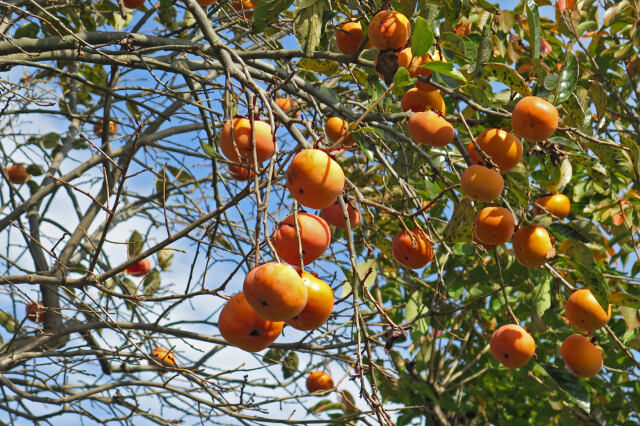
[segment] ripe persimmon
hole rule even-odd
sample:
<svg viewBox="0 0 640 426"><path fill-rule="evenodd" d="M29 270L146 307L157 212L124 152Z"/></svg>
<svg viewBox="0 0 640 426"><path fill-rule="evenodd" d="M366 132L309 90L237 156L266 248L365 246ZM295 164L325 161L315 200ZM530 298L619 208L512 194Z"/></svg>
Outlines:
<svg viewBox="0 0 640 426"><path fill-rule="evenodd" d="M545 210L554 216L561 219L566 217L570 214L571 204L569 199L566 195L558 193L556 194L549 195L536 199L533 210L534 214L544 214Z"/></svg>
<svg viewBox="0 0 640 426"><path fill-rule="evenodd" d="M173 353L167 349L159 347L156 347L152 352L152 356L158 360L162 363L175 366L176 364L176 359ZM154 365L150 360L150 365Z"/></svg>
<svg viewBox="0 0 640 426"><path fill-rule="evenodd" d="M512 324L508 324L500 327L493 333L490 342L490 349L494 357L505 366L512 369L521 368L527 364L535 352L535 342L531 335L523 328L518 325Z"/></svg>
<svg viewBox="0 0 640 426"><path fill-rule="evenodd" d="M109 120L108 131L108 135L112 136L116 134L118 130L118 125L115 121ZM101 119L98 123L94 124L93 130L97 137L98 136L102 136L102 130L103 120Z"/></svg>
<svg viewBox="0 0 640 426"><path fill-rule="evenodd" d="M472 231L472 237L473 241L479 244L485 248L485 250L489 251L494 249L495 245L489 244L487 244L478 239L475 229L475 227Z"/></svg>
<svg viewBox="0 0 640 426"><path fill-rule="evenodd" d="M347 132L349 125L343 118L334 116L328 119L325 125L325 132L327 137L330 141L334 143L338 141ZM341 143L348 146L356 144L351 134L341 141Z"/></svg>
<svg viewBox="0 0 640 426"><path fill-rule="evenodd" d="M534 142L542 141L553 135L558 125L558 112L555 106L544 99L534 96L526 96L517 103L513 110L511 120L513 132L518 136Z"/></svg>
<svg viewBox="0 0 640 426"><path fill-rule="evenodd" d="M321 210L321 217L325 219L329 224L342 229L346 229L346 222L344 214L337 199L333 204ZM361 212L347 203L346 206L351 229L353 229L359 225L361 221Z"/></svg>
<svg viewBox="0 0 640 426"><path fill-rule="evenodd" d="M351 55L355 52L364 39L364 35L361 23L359 22L350 21L338 25L335 35L336 44L338 49L342 54ZM370 41L365 48L371 48L372 46Z"/></svg>
<svg viewBox="0 0 640 426"><path fill-rule="evenodd" d="M123 2L124 6L130 9L136 9L142 6L143 5L145 0L123 0Z"/></svg>
<svg viewBox="0 0 640 426"><path fill-rule="evenodd" d="M403 96L401 100L401 106L403 113L410 110L414 112L422 112L428 110L436 111L443 115L447 114L444 99L438 91L424 91L417 88L410 88Z"/></svg>
<svg viewBox="0 0 640 426"><path fill-rule="evenodd" d="M303 272L301 277L303 282L306 287L308 296L306 305L300 313L291 319L285 322L298 330L307 331L315 329L324 324L330 316L333 309L334 301L334 294L329 284L312 274L307 272Z"/></svg>
<svg viewBox="0 0 640 426"><path fill-rule="evenodd" d="M252 164L253 160L252 134L250 120L246 118L235 118L224 125L219 138L220 147L225 157L231 161ZM268 123L258 120L254 120L254 128L257 159L258 163L262 163L273 155L275 148L275 140L271 127Z"/></svg>
<svg viewBox="0 0 640 426"><path fill-rule="evenodd" d="M453 127L448 121L432 111L416 112L411 116L408 122L408 128L409 134L413 140L419 143L435 147L445 146L453 140L454 136L454 131Z"/></svg>
<svg viewBox="0 0 640 426"><path fill-rule="evenodd" d="M399 12L395 11L380 11L371 21L368 31L368 35L372 45L382 50L393 49L399 49L405 46L409 39L411 32L411 26L409 21L406 16Z"/></svg>
<svg viewBox="0 0 640 426"><path fill-rule="evenodd" d="M246 181L254 177L255 174L253 170L245 166L229 165L229 171L230 175L234 180L241 181Z"/></svg>
<svg viewBox="0 0 640 426"><path fill-rule="evenodd" d="M461 189L466 195L475 200L485 202L492 202L500 196L504 186L504 181L500 173L483 166L477 165L471 165L461 175L460 179Z"/></svg>
<svg viewBox="0 0 640 426"><path fill-rule="evenodd" d="M601 352L590 342L588 338L579 334L574 334L567 337L564 341L561 347L561 355L568 368L577 376L585 378L591 378L596 376L602 368L603 364L603 358Z"/></svg>
<svg viewBox="0 0 640 426"><path fill-rule="evenodd" d="M27 317L30 321L38 323L44 323L45 305L41 302L29 301L25 308Z"/></svg>
<svg viewBox="0 0 640 426"><path fill-rule="evenodd" d="M257 4L257 0L254 3L250 0L234 0L232 3L232 8L248 19L251 19L253 15L253 11ZM217 0L199 0L207 3L205 4L211 4Z"/></svg>
<svg viewBox="0 0 640 426"><path fill-rule="evenodd" d="M591 332L601 328L609 321L611 314L611 305L608 306L608 312L605 311L593 295L589 289L581 289L572 293L565 306L565 315L571 324L582 331L587 332Z"/></svg>
<svg viewBox="0 0 640 426"><path fill-rule="evenodd" d="M479 240L486 244L493 245L503 244L509 240L513 234L515 226L515 220L512 214L506 208L491 206L481 209L477 214L474 223L474 231Z"/></svg>
<svg viewBox="0 0 640 426"><path fill-rule="evenodd" d="M270 262L253 268L246 276L243 287L244 296L249 304L261 318L270 321L286 321L299 314L304 308L307 302L307 291L298 271L291 266L283 263Z"/></svg>
<svg viewBox="0 0 640 426"><path fill-rule="evenodd" d="M413 228L408 231L401 231L395 236L392 242L392 253L394 257L398 262L407 267L413 269L418 269L424 266L433 259L434 254L433 249L433 245L425 232L418 228Z"/></svg>
<svg viewBox="0 0 640 426"><path fill-rule="evenodd" d="M519 139L513 135L503 130L502 129L487 129L480 134L476 140L479 146L492 160L499 168L502 172L506 172L514 168L521 160L523 153L523 146ZM476 152L473 143L468 144L469 154L474 162L479 163L482 161L482 157Z"/></svg>
<svg viewBox="0 0 640 426"><path fill-rule="evenodd" d="M412 58L412 52L410 46L398 51L383 51L378 53L374 62L374 68L378 69L378 62L381 58L385 56L390 56L384 59L389 62L395 61L398 68L403 67L408 68L411 62ZM380 74L378 75L383 78ZM395 56L395 59L392 57Z"/></svg>
<svg viewBox="0 0 640 426"><path fill-rule="evenodd" d="M303 262L306 265L312 262L326 251L331 241L331 231L326 221L322 218L312 214L302 213L297 214ZM286 262L295 266L300 266L298 242L294 217L293 214L286 217L277 227L271 238L271 241L279 257Z"/></svg>
<svg viewBox="0 0 640 426"><path fill-rule="evenodd" d="M14 184L23 184L27 182L32 176L26 171L26 167L22 164L15 164L6 167L6 171L8 176L9 181Z"/></svg>
<svg viewBox="0 0 640 426"><path fill-rule="evenodd" d="M300 116L300 111L298 105L296 101L290 98L285 98L279 97L274 100L277 105L286 113L290 116L295 117L293 118Z"/></svg>
<svg viewBox="0 0 640 426"><path fill-rule="evenodd" d="M151 263L149 259L145 258L133 264L126 268L125 267L124 273L137 277L145 276L151 269Z"/></svg>
<svg viewBox="0 0 640 426"><path fill-rule="evenodd" d="M342 191L344 187L345 179L344 172L338 163L322 150L314 149L304 149L295 155L288 168L286 176L287 187L293 198L306 207L314 209L322 209L331 205Z"/></svg>
<svg viewBox="0 0 640 426"><path fill-rule="evenodd" d="M334 385L332 377L328 373L321 371L313 371L308 377L306 383L307 388L310 394L318 391L332 389Z"/></svg>
<svg viewBox="0 0 640 426"><path fill-rule="evenodd" d="M253 352L257 352L263 350L277 339L283 329L284 323L280 321L274 322L265 320L259 316L247 301L242 292L233 296L225 305L221 311L218 321L218 327L222 336L227 342L246 351Z"/></svg>
<svg viewBox="0 0 640 426"><path fill-rule="evenodd" d="M435 52L418 57L414 57L408 69L409 73L412 78L418 78L419 76L428 77L432 75L432 70L421 67L424 65L431 62L446 62L446 60L439 51L435 51ZM417 89L428 92L437 90L435 87L428 83L419 81L415 84Z"/></svg>
<svg viewBox="0 0 640 426"><path fill-rule="evenodd" d="M523 266L533 268L541 266L547 262L555 253L553 246L554 241L548 232L544 227L536 225L530 225L519 228L515 233L513 237L513 247L516 258Z"/></svg>

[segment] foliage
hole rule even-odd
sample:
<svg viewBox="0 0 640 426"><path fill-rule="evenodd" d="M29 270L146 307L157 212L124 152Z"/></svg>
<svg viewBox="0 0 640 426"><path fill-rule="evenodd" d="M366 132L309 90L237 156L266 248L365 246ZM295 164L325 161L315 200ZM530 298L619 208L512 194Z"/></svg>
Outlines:
<svg viewBox="0 0 640 426"><path fill-rule="evenodd" d="M113 0L72 1L4 3L0 62L1 158L0 202L1 324L0 375L3 391L0 419L6 422L200 423L304 423L311 420L347 424L518 424L635 423L640 406L638 351L640 184L640 12L637 1L523 0L510 10L484 0L395 0L390 2L258 0L254 13L248 3L219 1L201 8L194 0L149 2L134 11ZM314 146L329 150L346 174L345 199L362 211L363 223L354 229L334 229L331 247L309 267L331 285L337 300L329 323L309 333L290 328L265 352L252 356L228 345L217 330L217 316L226 299L241 290L244 276L254 265L275 259L267 240L277 223L297 208L286 188L285 169L296 151ZM557 255L541 268L529 269L516 262L510 242L490 251L472 241L472 219L482 203L473 203L458 189L459 175L470 162L465 146L486 128L511 128L510 114L520 97L534 94L556 105L561 122L553 137L539 143L525 141L523 162L504 175L505 189L496 203L513 211L518 226L539 223L555 237ZM425 64L432 76L418 78L440 89L457 138L445 147L422 146L410 139L399 99L417 80L400 66L389 88L373 69L377 50L362 44L355 55L341 55L335 45L336 26L348 19L359 20L365 31L376 12L390 7L409 16L414 29L409 45L415 55L439 52L445 60ZM613 303L611 322L591 335L603 350L605 367L595 379L579 379L566 370L558 352L563 339L575 331L563 319L563 306L574 287L591 289L600 304ZM266 121L276 130L277 153L246 182L232 179L217 140L223 124L236 114ZM536 340L536 358L519 370L507 370L488 352L492 318L500 325L518 320ZM391 239L406 227L426 229L435 245L435 259L422 269L407 270L392 258ZM564 221L532 213L533 200L557 190L571 198L571 213ZM347 147L331 147L322 131L329 116L345 117L357 143ZM304 388L308 372L330 370L338 390L312 397ZM6 166L23 162L32 178L24 185L9 183ZM24 306L33 299L45 303L45 324L27 321ZM145 257L154 265L145 278L126 275L122 271ZM149 357L157 346L174 352L177 365L155 362ZM292 97L302 113L298 116L277 108L275 97ZM94 124L117 122L117 132L95 130Z"/></svg>

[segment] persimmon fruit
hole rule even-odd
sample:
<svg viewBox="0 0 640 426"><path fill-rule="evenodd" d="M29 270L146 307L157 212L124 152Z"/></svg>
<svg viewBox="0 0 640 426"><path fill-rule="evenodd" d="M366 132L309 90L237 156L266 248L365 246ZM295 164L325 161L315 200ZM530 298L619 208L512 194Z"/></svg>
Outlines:
<svg viewBox="0 0 640 426"><path fill-rule="evenodd" d="M591 378L596 376L602 368L603 364L603 358L601 352L590 342L588 338L579 334L574 334L567 337L562 344L561 349L561 355L568 368L577 376L585 378Z"/></svg>
<svg viewBox="0 0 640 426"><path fill-rule="evenodd" d="M176 359L173 353L167 349L159 347L156 347L152 352L152 356L158 360L162 363L175 366L176 364ZM150 364L153 365L152 363L150 360Z"/></svg>
<svg viewBox="0 0 640 426"><path fill-rule="evenodd" d="M515 220L512 214L506 208L491 206L481 209L477 214L474 223L474 231L478 239L482 242L489 245L495 245L502 244L508 241L513 234L515 227Z"/></svg>
<svg viewBox="0 0 640 426"><path fill-rule="evenodd" d="M220 316L218 319L218 328L224 339L231 344L240 348L248 352L259 352L275 341L281 333L285 323L281 321L268 321L260 317L247 301L243 293L238 293L228 300L220 312Z"/></svg>
<svg viewBox="0 0 640 426"><path fill-rule="evenodd" d="M287 187L293 198L306 207L314 209L322 209L331 205L342 191L345 183L345 175L340 165L322 150L314 149L304 149L295 155L287 170L286 179Z"/></svg>
<svg viewBox="0 0 640 426"><path fill-rule="evenodd" d="M501 172L507 172L514 168L519 163L522 158L523 152L523 146L520 140L513 135L503 130L494 128L483 131L477 138L476 141L478 145L492 160L499 168ZM480 154L475 152L475 146L471 142L468 146L469 155L475 163L479 163L483 160Z"/></svg>
<svg viewBox="0 0 640 426"><path fill-rule="evenodd" d="M338 25L335 35L336 44L338 49L342 54L351 55L355 53L358 47L364 39L364 35L361 23L356 21L349 21ZM373 47L370 41L365 48Z"/></svg>
<svg viewBox="0 0 640 426"><path fill-rule="evenodd" d="M424 266L433 259L434 254L433 249L433 245L425 232L419 228L409 229L409 232L401 231L395 236L392 242L392 253L394 257L398 262L407 267L413 269L418 269Z"/></svg>
<svg viewBox="0 0 640 426"><path fill-rule="evenodd" d="M565 306L565 315L571 324L582 331L587 332L592 332L606 325L610 318L611 314L611 305L608 306L608 312L605 311L589 289L581 289L572 293Z"/></svg>
<svg viewBox="0 0 640 426"><path fill-rule="evenodd" d="M300 115L300 111L298 105L296 101L290 98L285 98L279 97L274 100L277 105L286 113L290 116L297 117Z"/></svg>
<svg viewBox="0 0 640 426"><path fill-rule="evenodd" d="M32 176L27 172L26 167L22 164L12 164L14 165L7 166L6 170L9 181L14 184L23 184L27 182Z"/></svg>
<svg viewBox="0 0 640 426"><path fill-rule="evenodd" d="M324 324L330 316L334 305L334 294L329 284L310 273L305 271L302 274L301 278L307 290L307 302L303 310L297 315L285 322L298 330L309 331L317 328Z"/></svg>
<svg viewBox="0 0 640 426"><path fill-rule="evenodd" d="M419 143L435 147L441 147L446 145L452 141L454 137L454 130L452 125L445 119L432 111L416 112L411 116L408 122L408 128L409 134L413 140Z"/></svg>
<svg viewBox="0 0 640 426"><path fill-rule="evenodd" d="M245 118L235 118L224 125L219 138L220 147L225 157L231 161L252 164L253 162L253 154L251 124L249 119ZM275 150L275 140L271 127L268 123L258 120L254 120L254 127L257 162L261 163L269 159L273 154Z"/></svg>
<svg viewBox="0 0 640 426"><path fill-rule="evenodd" d="M41 302L31 301L26 304L25 310L27 318L31 321L37 323L44 323L45 305Z"/></svg>
<svg viewBox="0 0 640 426"><path fill-rule="evenodd" d="M446 60L439 51L435 51L435 52L418 57L414 57L408 69L411 78L417 78L421 76L426 77L431 77L433 70L421 67L431 62L446 62ZM415 84L417 89L428 92L437 90L432 84L419 81Z"/></svg>
<svg viewBox="0 0 640 426"><path fill-rule="evenodd" d="M530 225L519 228L515 233L513 237L513 247L516 259L525 267L535 268L541 266L546 263L549 259L555 255L553 248L554 241L548 232L544 227L536 225Z"/></svg>
<svg viewBox="0 0 640 426"><path fill-rule="evenodd" d="M333 204L321 210L321 217L325 219L327 223L342 229L346 229L346 220L343 212L337 199ZM347 203L346 206L351 229L353 229L361 223L361 212Z"/></svg>
<svg viewBox="0 0 640 426"><path fill-rule="evenodd" d="M480 165L471 165L461 175L460 179L461 189L465 194L476 201L491 202L499 197L504 187L504 181L501 175L496 171Z"/></svg>
<svg viewBox="0 0 640 426"><path fill-rule="evenodd" d="M490 349L494 357L501 363L508 368L515 369L520 368L526 365L535 353L535 342L531 335L523 328L518 325L512 324L508 324L500 327L494 331L490 340Z"/></svg>
<svg viewBox="0 0 640 426"><path fill-rule="evenodd" d="M328 373L321 371L313 371L308 377L306 382L307 390L311 393L323 390L328 390L334 388L334 383L332 377Z"/></svg>
<svg viewBox="0 0 640 426"><path fill-rule="evenodd" d="M401 100L401 106L403 113L410 110L414 112L422 112L428 110L436 111L443 115L447 114L444 99L438 91L426 91L416 88L410 88L403 96Z"/></svg>
<svg viewBox="0 0 640 426"><path fill-rule="evenodd" d="M544 99L534 96L526 96L516 104L512 113L511 121L513 132L520 137L535 142L542 141L553 135L558 125L558 112L555 106Z"/></svg>
<svg viewBox="0 0 640 426"><path fill-rule="evenodd" d="M240 166L236 165L230 165L228 166L230 176L235 180L240 181L246 181L253 178L255 174L253 170L247 167Z"/></svg>
<svg viewBox="0 0 640 426"><path fill-rule="evenodd" d="M307 302L307 291L298 271L291 266L283 263L270 262L253 268L246 276L243 287L243 294L249 304L261 318L270 321L286 321L298 315L304 308Z"/></svg>
<svg viewBox="0 0 640 426"><path fill-rule="evenodd" d="M109 120L108 131L108 135L112 136L116 134L118 130L118 125L115 121ZM94 125L93 129L96 136L102 136L102 132L103 120L101 119L98 123L94 124Z"/></svg>
<svg viewBox="0 0 640 426"><path fill-rule="evenodd" d="M369 26L368 35L372 45L382 50L393 49L399 49L405 46L409 39L411 32L411 26L409 21L406 16L399 12L395 11L381 11L373 18Z"/></svg>
<svg viewBox="0 0 640 426"><path fill-rule="evenodd" d="M334 116L328 119L325 125L325 132L327 137L331 142L336 143L341 137L345 135L349 127L349 123L345 120L343 118ZM341 141L342 145L350 146L355 144L355 140L351 134Z"/></svg>
<svg viewBox="0 0 640 426"><path fill-rule="evenodd" d="M301 212L297 214L302 252L302 261L306 265L312 262L325 252L331 241L331 232L328 223L321 217L311 214ZM279 257L286 262L295 266L300 266L298 242L294 214L288 216L279 224L271 238L271 241Z"/></svg>
<svg viewBox="0 0 640 426"><path fill-rule="evenodd" d="M546 213L545 210L554 216L561 219L566 217L570 214L571 204L569 199L566 195L558 193L541 197L535 200L534 209L533 207L534 214L542 214Z"/></svg>
<svg viewBox="0 0 640 426"><path fill-rule="evenodd" d="M251 19L253 15L253 11L257 4L257 0L254 3L250 0L234 0L232 3L232 8L248 19ZM211 4L217 0L200 0L206 2L211 1L211 3L206 4Z"/></svg>
<svg viewBox="0 0 640 426"><path fill-rule="evenodd" d="M151 263L149 259L145 258L133 264L126 268L125 268L124 272L132 276L139 277L145 276L151 269Z"/></svg>

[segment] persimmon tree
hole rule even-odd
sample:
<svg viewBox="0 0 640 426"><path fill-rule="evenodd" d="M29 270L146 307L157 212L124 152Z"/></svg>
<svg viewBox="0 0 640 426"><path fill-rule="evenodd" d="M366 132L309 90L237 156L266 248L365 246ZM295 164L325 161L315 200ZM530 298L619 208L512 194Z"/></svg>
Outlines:
<svg viewBox="0 0 640 426"><path fill-rule="evenodd" d="M7 423L39 422L286 424L315 423L379 424L580 423L615 424L639 421L639 321L640 97L640 5L635 1L529 0L503 7L484 0L395 0L386 2L277 0L201 2L191 0L136 3L107 0L91 2L21 0L1 3L0 80L1 163L0 200L0 325L0 420ZM287 324L269 349L247 353L227 342L218 328L219 311L242 289L245 275L256 266L281 259L275 244L300 257L297 265L331 286L336 302L327 323L307 332ZM317 189L300 196L312 179L299 173L322 172L309 160L287 174L293 156L310 147L327 153L346 177L337 199ZM331 245L315 261L304 261L299 215L319 213L314 202L333 209L322 214L331 225ZM272 240L279 223L294 228L297 245ZM508 329L526 337L528 346L507 362L514 347ZM578 289L588 289L572 312L565 317L566 300ZM250 315L237 313L237 322L225 317L225 328L233 329ZM513 223L490 222L496 211Z"/></svg>

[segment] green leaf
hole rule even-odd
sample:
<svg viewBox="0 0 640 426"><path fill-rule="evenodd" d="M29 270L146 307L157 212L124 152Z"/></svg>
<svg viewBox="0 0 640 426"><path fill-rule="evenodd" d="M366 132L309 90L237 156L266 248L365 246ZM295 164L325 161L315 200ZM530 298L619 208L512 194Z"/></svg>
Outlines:
<svg viewBox="0 0 640 426"><path fill-rule="evenodd" d="M141 253L143 246L143 238L141 234L135 229L131 234L128 240L128 252L129 258L134 257Z"/></svg>
<svg viewBox="0 0 640 426"><path fill-rule="evenodd" d="M623 306L636 309L640 309L640 298L636 296L627 293L619 292L615 292L611 294L610 299L611 304L614 304L619 306Z"/></svg>
<svg viewBox="0 0 640 426"><path fill-rule="evenodd" d="M531 297L535 311L538 315L542 315L551 305L551 284L553 280L553 276L545 269L539 269L532 275L534 287Z"/></svg>
<svg viewBox="0 0 640 426"><path fill-rule="evenodd" d="M574 91L577 84L579 73L579 69L577 59L574 52L570 51L567 55L563 68L559 76L558 83L556 87L556 94L555 104L559 104L567 100Z"/></svg>
<svg viewBox="0 0 640 426"><path fill-rule="evenodd" d="M0 311L0 325L2 325L8 332L13 333L15 332L17 327L17 323L14 317L9 313L5 311Z"/></svg>
<svg viewBox="0 0 640 426"><path fill-rule="evenodd" d="M169 30L174 31L178 28L177 13L175 9L171 0L160 0L158 11L158 16L157 20L162 24ZM128 22L121 22L123 21L119 13L114 13L114 19L116 20L114 27L117 31L125 27ZM130 21L132 17L132 14L127 14L128 21Z"/></svg>
<svg viewBox="0 0 640 426"><path fill-rule="evenodd" d="M474 67L472 73L472 75L474 78L478 76L481 71L483 66L492 56L493 49L492 32L492 28L493 20L491 16L487 21L482 29L482 33L476 55Z"/></svg>
<svg viewBox="0 0 640 426"><path fill-rule="evenodd" d="M620 140L624 146L625 146L629 149L628 156L632 164L633 170L636 180L640 180L640 148L636 142L630 138L621 135Z"/></svg>
<svg viewBox="0 0 640 426"><path fill-rule="evenodd" d="M536 4L535 0L525 0L527 17L529 28L529 43L533 48L534 58L540 58L540 44L541 30L539 13L537 4Z"/></svg>
<svg viewBox="0 0 640 426"><path fill-rule="evenodd" d="M28 22L17 29L15 33L14 38L18 39L21 38L36 38L40 30L40 26L34 22Z"/></svg>
<svg viewBox="0 0 640 426"><path fill-rule="evenodd" d="M610 295L609 285L603 275L598 269L591 250L582 242L570 239L562 242L559 246L558 253L565 255L565 261L575 268L578 274L587 287L605 310L608 308Z"/></svg>
<svg viewBox="0 0 640 426"><path fill-rule="evenodd" d="M322 16L325 9L324 3L320 1L316 1L307 7L301 8L296 7L294 14L293 27L295 36L301 48L307 56L312 56L315 49L320 41L322 33Z"/></svg>
<svg viewBox="0 0 640 426"><path fill-rule="evenodd" d="M281 13L289 8L294 2L293 0L261 0L256 2L252 21L253 23L253 31L257 33L263 32L267 26L276 21Z"/></svg>
<svg viewBox="0 0 640 426"><path fill-rule="evenodd" d="M433 44L434 40L434 35L428 22L423 17L417 17L412 33L411 45L413 57L419 57L425 55L429 50Z"/></svg>
<svg viewBox="0 0 640 426"><path fill-rule="evenodd" d="M167 164L167 168L170 172L178 181L183 183L190 182L194 180L194 178L187 170L183 168L178 168Z"/></svg>
<svg viewBox="0 0 640 426"><path fill-rule="evenodd" d="M476 0L477 4L488 12L492 14L496 14L500 13L500 11L499 6L488 2L487 0Z"/></svg>
<svg viewBox="0 0 640 426"><path fill-rule="evenodd" d="M443 236L444 240L451 243L456 242L472 242L472 229L476 213L471 200L467 197L465 197L455 205L452 216L443 232Z"/></svg>
<svg viewBox="0 0 640 426"><path fill-rule="evenodd" d="M33 164L30 165L26 167L26 172L31 175L34 176L40 176L44 174L44 170L41 166Z"/></svg>
<svg viewBox="0 0 640 426"><path fill-rule="evenodd" d="M325 75L332 75L336 74L339 70L339 64L335 61L319 59L303 58L298 61L298 67L304 69L315 72L321 73Z"/></svg>
<svg viewBox="0 0 640 426"><path fill-rule="evenodd" d="M464 75L458 70L454 68L454 64L446 62L435 61L427 63L421 66L421 68L426 68L438 73L448 76L461 81L465 82L467 81Z"/></svg>
<svg viewBox="0 0 640 426"><path fill-rule="evenodd" d="M42 136L41 142L42 146L47 149L51 149L55 148L60 145L60 135L54 132L50 132Z"/></svg>
<svg viewBox="0 0 640 426"><path fill-rule="evenodd" d="M163 271L167 271L172 265L174 259L174 255L173 250L166 248L160 250L157 254L158 260L158 264Z"/></svg>
<svg viewBox="0 0 640 426"><path fill-rule="evenodd" d="M562 392L569 396L571 400L575 403L582 409L588 413L590 412L590 400L589 395L584 387L578 378L567 371L548 364L541 364L545 371Z"/></svg>
<svg viewBox="0 0 640 426"><path fill-rule="evenodd" d="M161 283L161 278L160 274L158 270L154 268L149 271L146 275L143 284L143 295L147 297L151 297L159 290Z"/></svg>
<svg viewBox="0 0 640 426"><path fill-rule="evenodd" d="M287 355L282 362L282 367L283 377L286 379L294 375L298 369L299 361L297 354L294 352L290 351Z"/></svg>
<svg viewBox="0 0 640 426"><path fill-rule="evenodd" d="M415 82L411 77L408 70L404 67L400 67L396 72L393 80L394 84L393 93L399 96L404 93L404 88L411 85Z"/></svg>
<svg viewBox="0 0 640 426"><path fill-rule="evenodd" d="M358 279L362 282L364 287L369 288L372 286L376 279L377 275L377 266L376 259L370 259L359 263L356 266L356 270L358 275Z"/></svg>
<svg viewBox="0 0 640 426"><path fill-rule="evenodd" d="M286 353L288 349L280 348L271 348L263 355L263 362L266 364L276 364L280 362Z"/></svg>
<svg viewBox="0 0 640 426"><path fill-rule="evenodd" d="M522 76L512 68L504 64L498 63L485 63L484 68L485 76L493 77L507 86L515 92L523 96L530 96L531 92Z"/></svg>
<svg viewBox="0 0 640 426"><path fill-rule="evenodd" d="M206 154L213 158L217 158L220 157L220 156L212 145L201 139L200 144Z"/></svg>

